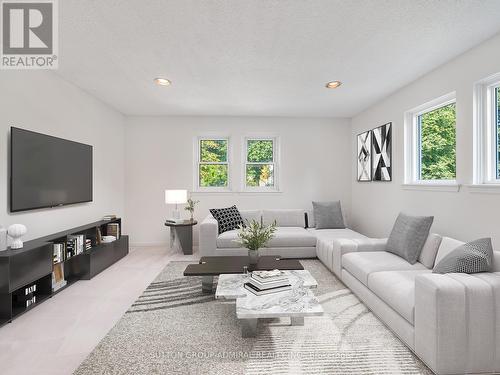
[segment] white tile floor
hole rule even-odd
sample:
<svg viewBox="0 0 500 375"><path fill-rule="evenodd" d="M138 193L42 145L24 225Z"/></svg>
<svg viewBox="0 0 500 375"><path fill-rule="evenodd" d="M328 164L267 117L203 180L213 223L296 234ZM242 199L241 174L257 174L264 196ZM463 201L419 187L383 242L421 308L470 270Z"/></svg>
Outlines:
<svg viewBox="0 0 500 375"><path fill-rule="evenodd" d="M198 260L198 255L188 256L163 248L132 248L127 256L89 281L80 281L8 324L0 328L0 375L70 375L121 317L136 299L169 261L176 260Z"/></svg>

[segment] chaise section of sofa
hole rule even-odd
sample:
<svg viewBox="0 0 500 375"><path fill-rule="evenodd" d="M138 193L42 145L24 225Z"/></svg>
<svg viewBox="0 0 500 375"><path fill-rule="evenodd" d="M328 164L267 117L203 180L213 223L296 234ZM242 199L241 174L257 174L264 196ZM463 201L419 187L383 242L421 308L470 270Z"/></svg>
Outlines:
<svg viewBox="0 0 500 375"><path fill-rule="evenodd" d="M432 266L463 242L445 237L436 242L437 235L431 234L426 244L425 251L417 263L411 264L394 254L385 252L385 239L338 239L333 241L332 255L326 258L332 260L333 265L327 264L342 280L385 324L437 374L492 373L500 373L500 271L500 252L494 252L494 271L475 274L432 274ZM431 267L426 267L421 261L428 264L431 259Z"/></svg>

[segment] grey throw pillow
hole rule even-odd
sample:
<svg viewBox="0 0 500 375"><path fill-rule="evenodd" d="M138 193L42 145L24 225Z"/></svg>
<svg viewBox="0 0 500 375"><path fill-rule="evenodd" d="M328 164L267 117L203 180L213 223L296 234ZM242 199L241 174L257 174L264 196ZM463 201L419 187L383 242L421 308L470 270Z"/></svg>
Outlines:
<svg viewBox="0 0 500 375"><path fill-rule="evenodd" d="M315 225L316 229L344 229L345 227L341 207L340 201L326 202L316 202L312 201L313 209L313 213Z"/></svg>
<svg viewBox="0 0 500 375"><path fill-rule="evenodd" d="M433 222L433 216L412 216L400 213L397 218L387 242L386 250L403 258L411 264L415 264L418 259L429 234L429 231Z"/></svg>
<svg viewBox="0 0 500 375"><path fill-rule="evenodd" d="M460 246L448 254L434 267L433 272L441 274L448 273L469 273L488 272L492 270L493 254L492 244L490 238L483 238L465 244Z"/></svg>

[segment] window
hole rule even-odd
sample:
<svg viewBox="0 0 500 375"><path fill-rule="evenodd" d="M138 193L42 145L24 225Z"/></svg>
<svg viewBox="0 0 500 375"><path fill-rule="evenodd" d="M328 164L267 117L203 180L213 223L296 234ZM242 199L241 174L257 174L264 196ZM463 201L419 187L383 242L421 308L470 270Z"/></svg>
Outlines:
<svg viewBox="0 0 500 375"><path fill-rule="evenodd" d="M201 190L227 190L229 187L229 178L230 174L229 169L229 140L226 138L199 138L197 144L198 163L197 174L197 187Z"/></svg>
<svg viewBox="0 0 500 375"><path fill-rule="evenodd" d="M474 126L474 185L500 185L500 73L482 80L475 85L474 100L475 119Z"/></svg>
<svg viewBox="0 0 500 375"><path fill-rule="evenodd" d="M453 93L436 99L406 113L405 130L405 183L409 185L420 185L447 186L456 186L456 109L455 94Z"/></svg>
<svg viewBox="0 0 500 375"><path fill-rule="evenodd" d="M277 138L245 138L244 171L244 186L245 190L278 190L277 174L278 164L278 155Z"/></svg>
<svg viewBox="0 0 500 375"><path fill-rule="evenodd" d="M421 114L417 115L417 127L419 147L419 154L417 175L419 180L455 180L456 174L456 104L452 103Z"/></svg>

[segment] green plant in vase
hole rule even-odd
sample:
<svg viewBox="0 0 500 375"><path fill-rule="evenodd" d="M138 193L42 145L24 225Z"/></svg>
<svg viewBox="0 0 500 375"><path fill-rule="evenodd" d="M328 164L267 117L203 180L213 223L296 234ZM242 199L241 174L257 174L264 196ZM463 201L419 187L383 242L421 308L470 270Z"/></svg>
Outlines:
<svg viewBox="0 0 500 375"><path fill-rule="evenodd" d="M185 208L185 210L190 212L190 220L192 221L194 220L194 216L195 206L200 202L197 200L193 200L192 198L188 198L187 200L187 204Z"/></svg>
<svg viewBox="0 0 500 375"><path fill-rule="evenodd" d="M261 222L254 220L251 221L247 221L246 225L239 228L238 235L238 239L236 242L248 249L248 255L250 259L250 264L254 265L257 264L259 253L259 249L266 246L269 241L273 238L276 230L276 222L266 226Z"/></svg>

